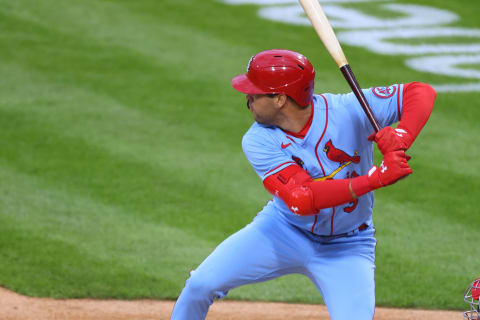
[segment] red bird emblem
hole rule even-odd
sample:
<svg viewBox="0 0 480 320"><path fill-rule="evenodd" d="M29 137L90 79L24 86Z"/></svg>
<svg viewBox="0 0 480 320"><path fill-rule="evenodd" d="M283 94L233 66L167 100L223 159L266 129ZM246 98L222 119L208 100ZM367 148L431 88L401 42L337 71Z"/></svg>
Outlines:
<svg viewBox="0 0 480 320"><path fill-rule="evenodd" d="M357 155L356 151L354 156L351 156L347 154L347 153L335 147L330 139L325 145L323 151L327 153L326 154L329 160L336 162L343 163L348 162L359 163L360 161L360 156Z"/></svg>

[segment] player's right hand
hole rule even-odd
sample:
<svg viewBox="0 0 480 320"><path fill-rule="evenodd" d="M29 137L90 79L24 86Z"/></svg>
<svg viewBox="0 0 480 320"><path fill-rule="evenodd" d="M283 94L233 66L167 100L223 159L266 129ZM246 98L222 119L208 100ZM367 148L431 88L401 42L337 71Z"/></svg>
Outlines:
<svg viewBox="0 0 480 320"><path fill-rule="evenodd" d="M385 155L380 167L374 166L370 169L367 176L370 186L374 189L390 185L407 176L414 171L409 167L405 153L403 150L389 152Z"/></svg>

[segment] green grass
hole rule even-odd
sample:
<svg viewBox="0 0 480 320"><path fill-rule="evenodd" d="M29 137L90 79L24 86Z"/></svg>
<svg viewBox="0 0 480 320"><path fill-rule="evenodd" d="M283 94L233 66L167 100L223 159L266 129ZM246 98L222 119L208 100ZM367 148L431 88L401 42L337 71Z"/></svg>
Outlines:
<svg viewBox="0 0 480 320"><path fill-rule="evenodd" d="M0 285L30 296L176 299L190 270L194 268L226 237L249 222L270 197L244 157L240 139L253 120L245 109L244 98L230 87L231 77L244 71L249 57L260 50L283 47L303 52L317 68L316 92L348 92L348 87L312 29L261 20L256 16L257 6L231 6L214 1L140 0L0 1L0 133ZM432 119L411 150L414 175L388 190L378 190L374 215L378 232L376 288L378 305L391 306L464 309L463 290L476 275L480 250L477 237L480 220L477 207L480 150L477 145L480 93L439 94ZM399 57L375 55L360 48L344 47L362 87L417 80L446 84L452 79L408 70ZM273 281L232 290L228 298L318 303L322 300L313 285L305 277L289 276ZM472 3L465 0L461 6L450 1L410 1L449 9L461 15L458 26L479 27Z"/></svg>
<svg viewBox="0 0 480 320"><path fill-rule="evenodd" d="M474 64L459 64L458 67L466 69L473 69L480 70L480 63L476 63Z"/></svg>

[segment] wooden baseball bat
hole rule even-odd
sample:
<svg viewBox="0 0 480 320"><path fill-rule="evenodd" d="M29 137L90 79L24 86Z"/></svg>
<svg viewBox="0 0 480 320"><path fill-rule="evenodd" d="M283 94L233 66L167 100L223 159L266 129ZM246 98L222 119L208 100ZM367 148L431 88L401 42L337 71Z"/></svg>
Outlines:
<svg viewBox="0 0 480 320"><path fill-rule="evenodd" d="M337 38L325 14L318 1L319 0L299 0L300 3L318 35L328 51L340 69L363 109L375 131L378 132L381 128L372 111L365 97L345 56Z"/></svg>

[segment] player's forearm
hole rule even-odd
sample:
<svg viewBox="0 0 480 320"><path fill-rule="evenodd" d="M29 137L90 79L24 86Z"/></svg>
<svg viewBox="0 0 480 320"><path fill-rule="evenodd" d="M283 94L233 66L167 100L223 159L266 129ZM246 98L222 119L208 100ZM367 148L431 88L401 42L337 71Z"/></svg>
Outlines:
<svg viewBox="0 0 480 320"><path fill-rule="evenodd" d="M306 182L301 185L293 186L288 190L282 188L273 190L269 190L275 195L279 196L287 205L291 211L299 215L313 215L318 213L322 209L334 207L354 201L359 197L367 193L383 186L381 183L374 180L375 178L369 179L368 174L350 179L343 179L316 181Z"/></svg>
<svg viewBox="0 0 480 320"><path fill-rule="evenodd" d="M436 96L436 92L430 85L419 82L412 82L404 85L402 114L400 122L397 128L405 130L408 134L408 139L406 139L407 147L410 147L428 120L433 108L434 101Z"/></svg>
<svg viewBox="0 0 480 320"><path fill-rule="evenodd" d="M317 211L321 209L333 207L354 201L358 197L374 189L368 184L367 176L361 176L356 178L348 179L327 180L321 181L313 181L310 185L313 195L313 199L314 207Z"/></svg>
<svg viewBox="0 0 480 320"><path fill-rule="evenodd" d="M285 184L278 181L278 176L275 175L268 178L264 181L265 186L270 193L281 198L293 213L304 216L317 214L321 209L333 207L346 203L354 201L358 197L372 190L373 190L365 176L358 177L351 179L345 179L314 181L311 179L300 184L290 181L296 179L295 175Z"/></svg>
<svg viewBox="0 0 480 320"><path fill-rule="evenodd" d="M276 196L281 198L292 212L299 215L310 215L317 214L321 209L333 207L353 201L366 193L381 187L389 185L404 177L412 172L409 167L403 151L397 151L386 154L379 170L375 165L369 170L368 174L351 179L345 179L314 181L306 171L297 165L292 165L268 177L264 181L264 185L269 192Z"/></svg>
<svg viewBox="0 0 480 320"><path fill-rule="evenodd" d="M372 166L367 174L352 179L319 181L311 183L314 199L314 208L319 209L326 208L335 206L350 202L367 193L376 189L390 185L407 176L413 172L409 166L404 151L399 150L391 152L385 155L380 167Z"/></svg>
<svg viewBox="0 0 480 320"><path fill-rule="evenodd" d="M344 179L320 181L316 181L311 184L311 188L313 192L314 202L314 207L318 210L337 206L354 201L359 197L369 192L384 186L379 180L375 181L376 177L369 178L367 174L349 179Z"/></svg>
<svg viewBox="0 0 480 320"><path fill-rule="evenodd" d="M354 200L352 194L349 190L349 185L350 179L315 181L312 178L305 170L296 165L292 165L268 177L264 181L264 187L272 194L281 198L292 212L299 215L312 215L317 213L320 209L334 206Z"/></svg>

